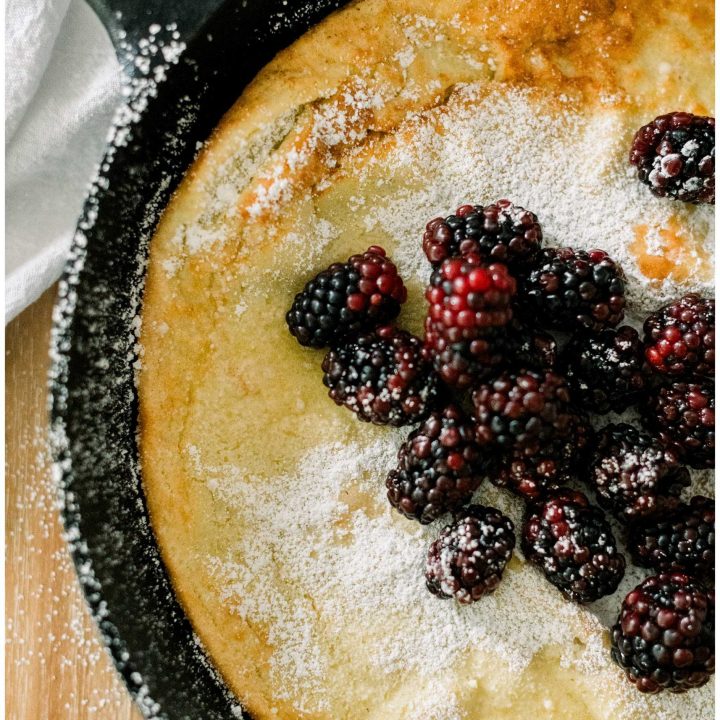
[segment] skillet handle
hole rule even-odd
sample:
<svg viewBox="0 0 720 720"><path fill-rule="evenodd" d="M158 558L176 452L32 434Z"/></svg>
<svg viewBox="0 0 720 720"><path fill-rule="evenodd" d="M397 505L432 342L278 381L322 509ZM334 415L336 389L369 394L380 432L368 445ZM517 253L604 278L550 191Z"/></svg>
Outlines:
<svg viewBox="0 0 720 720"><path fill-rule="evenodd" d="M154 36L166 42L173 38L167 26L172 26L177 32L181 41L186 43L199 33L209 19L226 0L88 0L88 3L98 16L108 32L120 63L130 77L141 74L135 61L140 49L140 42Z"/></svg>

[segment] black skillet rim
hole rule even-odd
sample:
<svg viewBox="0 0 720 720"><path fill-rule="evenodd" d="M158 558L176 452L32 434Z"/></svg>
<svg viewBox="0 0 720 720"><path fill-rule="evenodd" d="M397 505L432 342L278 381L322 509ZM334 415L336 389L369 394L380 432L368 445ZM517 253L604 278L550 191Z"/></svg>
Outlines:
<svg viewBox="0 0 720 720"><path fill-rule="evenodd" d="M74 237L53 314L49 402L51 447L65 533L85 598L118 671L145 718L203 720L248 717L213 668L174 595L150 527L140 482L136 438L137 403L133 365L137 358L135 324L140 308L148 242L164 206L195 156L197 141L204 141L247 84L270 59L328 13L345 3L341 0L226 0L217 9L191 2L168 8L163 0L95 0L91 3L108 29L120 59L133 77L130 107L139 114L122 134L116 133L89 193ZM178 63L167 68L167 79L154 89L140 77L133 58L152 25L158 24L157 41L171 43L177 31L187 46ZM150 68L164 63L160 54L149 56Z"/></svg>

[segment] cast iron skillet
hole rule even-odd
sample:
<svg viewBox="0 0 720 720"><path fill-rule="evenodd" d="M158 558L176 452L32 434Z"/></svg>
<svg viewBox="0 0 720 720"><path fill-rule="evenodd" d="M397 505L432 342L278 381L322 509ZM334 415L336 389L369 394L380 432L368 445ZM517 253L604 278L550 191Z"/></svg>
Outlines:
<svg viewBox="0 0 720 720"><path fill-rule="evenodd" d="M77 231L54 315L50 408L55 465L63 502L63 518L74 559L87 600L118 669L146 718L203 720L246 717L196 642L191 626L175 598L151 530L140 483L136 440L137 406L133 364L136 359L135 323L139 311L148 241L163 208L196 153L198 141L204 141L261 66L344 0L89 0L106 27L128 73L140 88L149 66L132 62L138 50L153 54L144 39L152 32L167 41L175 27L187 47L179 62L169 68L155 95L133 106L139 113L122 142L109 147L99 180L90 191Z"/></svg>

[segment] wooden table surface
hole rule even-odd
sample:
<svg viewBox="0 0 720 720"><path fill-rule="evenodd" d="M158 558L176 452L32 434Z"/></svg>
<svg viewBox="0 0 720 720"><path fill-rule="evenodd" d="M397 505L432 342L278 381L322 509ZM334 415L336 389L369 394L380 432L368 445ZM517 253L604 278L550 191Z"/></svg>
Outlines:
<svg viewBox="0 0 720 720"><path fill-rule="evenodd" d="M46 444L46 380L51 312L56 291L53 287L6 328L6 618L6 717L11 720L138 720L140 716L115 671L85 606L70 557L63 540L50 473Z"/></svg>

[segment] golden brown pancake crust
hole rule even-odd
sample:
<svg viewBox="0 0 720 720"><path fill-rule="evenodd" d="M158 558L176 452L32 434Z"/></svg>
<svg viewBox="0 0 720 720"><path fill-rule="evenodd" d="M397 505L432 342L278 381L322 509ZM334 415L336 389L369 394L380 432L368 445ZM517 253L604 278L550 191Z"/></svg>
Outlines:
<svg viewBox="0 0 720 720"><path fill-rule="evenodd" d="M265 67L222 121L171 200L152 242L143 309L140 414L143 482L153 527L177 594L209 654L232 689L256 718L349 718L412 717L412 697L421 697L423 681L408 673L373 674L358 642L343 643L350 629L337 626L334 640L322 617L315 620L334 663L327 673L326 706L303 702L290 680L280 689L272 658L284 649L272 643L269 623L243 615L214 559L236 557L238 539L256 531L229 498L228 484L268 486L293 470L319 440L330 438L349 446L388 442L384 429L361 426L325 397L318 368L321 354L299 348L284 330L283 312L310 273L373 243L375 231L353 223L356 203L373 201L357 178L364 167L376 179L378 166L417 132L407 115L428 111L428 123L468 101L456 88L475 82L479 99L484 92L539 92L538 108L562 118L570 106L579 116L598 117L612 110L627 132L660 113L678 109L712 113L713 4L708 0L678 3L667 0L493 0L453 2L361 0L330 16ZM713 698L709 688L679 698L639 699L608 660L602 671L560 666L564 649L548 641L519 672L506 665L486 647L459 653L448 679L467 718L654 718L680 712L685 718L710 718ZM345 490L354 509L371 517L385 511L379 477L375 496L350 476ZM567 621L579 646L607 642L594 615L579 612ZM708 251L687 227L695 211L678 207L674 242ZM420 280L410 282L411 296L403 321L417 331L423 310ZM258 592L294 594L278 577L258 585ZM406 238L379 236L391 253L402 253ZM638 241L638 269L650 249ZM516 573L532 572L516 559ZM368 638L376 622L367 617ZM505 187L488 190L503 196Z"/></svg>

